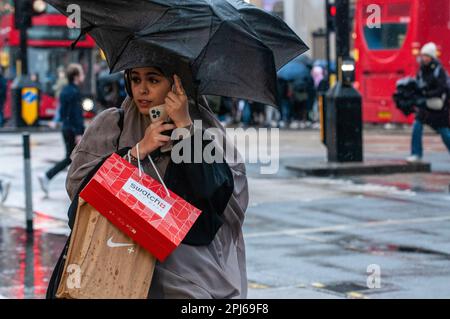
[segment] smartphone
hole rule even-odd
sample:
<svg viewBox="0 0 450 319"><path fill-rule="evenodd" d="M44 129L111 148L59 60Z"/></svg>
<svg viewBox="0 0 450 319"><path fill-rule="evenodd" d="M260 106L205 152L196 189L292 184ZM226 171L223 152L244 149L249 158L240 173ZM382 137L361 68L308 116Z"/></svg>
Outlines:
<svg viewBox="0 0 450 319"><path fill-rule="evenodd" d="M162 105L155 106L149 109L149 115L152 122L156 122L161 120L165 123L169 123L172 121L171 120L167 113L165 104L160 104ZM175 85L172 85L172 92L175 92Z"/></svg>

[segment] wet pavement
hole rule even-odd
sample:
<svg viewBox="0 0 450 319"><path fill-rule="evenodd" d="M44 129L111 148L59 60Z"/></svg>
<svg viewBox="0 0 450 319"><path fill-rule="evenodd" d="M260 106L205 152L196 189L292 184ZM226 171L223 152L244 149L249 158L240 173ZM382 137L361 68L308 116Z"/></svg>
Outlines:
<svg viewBox="0 0 450 319"><path fill-rule="evenodd" d="M365 288L358 290L358 297L383 298L415 297L434 298L450 298L449 280L450 276L450 195L442 193L420 193L372 184L355 184L350 181L318 179L303 179L301 184L296 181L257 181L258 190L254 190L254 199L260 197L260 202L254 202L247 212L246 233L247 259L249 263L249 279L269 288L250 291L254 297L278 296L277 291L284 291L283 296L291 298L300 298L312 292L321 292L324 297L352 297L356 291L351 290L335 292L332 287L358 285ZM367 284L368 275L367 268L371 265L377 265L380 270L381 287L377 289L368 289ZM268 184L284 193L275 201L266 200ZM291 199L295 193L299 199Z"/></svg>
<svg viewBox="0 0 450 319"><path fill-rule="evenodd" d="M58 258L66 239L66 236L49 233L43 230L37 230L31 235L26 233L25 229L18 227L2 227L0 230L0 250L1 254L0 263L0 296L3 298L12 298L16 299L31 298L40 298L44 297L55 262Z"/></svg>
<svg viewBox="0 0 450 319"><path fill-rule="evenodd" d="M260 175L258 164L248 164L249 185L251 196L244 228L247 251L247 261L250 298L450 298L450 158L438 136L428 133L424 140L426 160L432 163L433 173L356 176L343 178L297 178L284 168L285 164L325 158L325 148L320 144L318 131L281 131L280 136L280 171L275 175ZM0 133L0 178L12 182L10 196L0 209L0 298L43 298L52 269L64 244L68 232L66 213L69 203L64 187L65 173L58 175L50 185L50 198L44 198L35 178L64 154L61 136L55 133L37 133L32 135L33 196L35 214L34 218L35 232L31 241L24 229L25 223L21 139L19 135ZM365 158L401 159L409 154L409 131L396 131L370 130L365 133ZM379 288L367 288L373 266L377 269Z"/></svg>

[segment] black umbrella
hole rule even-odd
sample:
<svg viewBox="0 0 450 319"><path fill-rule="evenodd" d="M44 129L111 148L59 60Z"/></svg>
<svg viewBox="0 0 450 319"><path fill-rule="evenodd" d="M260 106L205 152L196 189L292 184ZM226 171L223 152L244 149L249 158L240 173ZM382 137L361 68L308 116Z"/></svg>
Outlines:
<svg viewBox="0 0 450 319"><path fill-rule="evenodd" d="M81 23L82 33L89 32L105 54L112 73L130 68L148 66L158 66L168 75L176 73L180 76L187 92L192 96L198 94L234 97L275 105L276 81L276 71L292 59L305 52L308 48L300 38L279 18L241 0L135 0L131 1L119 0L46 0L64 14L68 16L67 7L71 4L77 4L81 10Z"/></svg>

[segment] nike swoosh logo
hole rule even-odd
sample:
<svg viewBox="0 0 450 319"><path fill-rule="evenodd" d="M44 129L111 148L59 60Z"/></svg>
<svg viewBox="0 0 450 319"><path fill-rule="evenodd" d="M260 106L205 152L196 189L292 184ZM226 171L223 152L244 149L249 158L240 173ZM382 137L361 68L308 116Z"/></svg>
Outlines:
<svg viewBox="0 0 450 319"><path fill-rule="evenodd" d="M134 246L134 244L122 243L116 243L112 241L113 236L109 238L107 242L107 246L111 248L125 247Z"/></svg>

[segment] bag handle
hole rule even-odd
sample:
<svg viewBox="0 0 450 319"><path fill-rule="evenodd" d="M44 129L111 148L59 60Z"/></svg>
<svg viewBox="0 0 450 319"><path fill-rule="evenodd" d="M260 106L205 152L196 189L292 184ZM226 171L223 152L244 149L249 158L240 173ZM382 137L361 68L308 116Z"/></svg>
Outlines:
<svg viewBox="0 0 450 319"><path fill-rule="evenodd" d="M167 197L170 197L170 193L159 172L150 155L147 155L148 158L157 175L160 182L163 186L166 192ZM142 171L141 162L138 155L137 160L138 164L139 177L143 176L142 175ZM131 164L131 149L129 149L127 154L128 160ZM139 143L137 143L136 146L136 150L137 154L139 154Z"/></svg>

